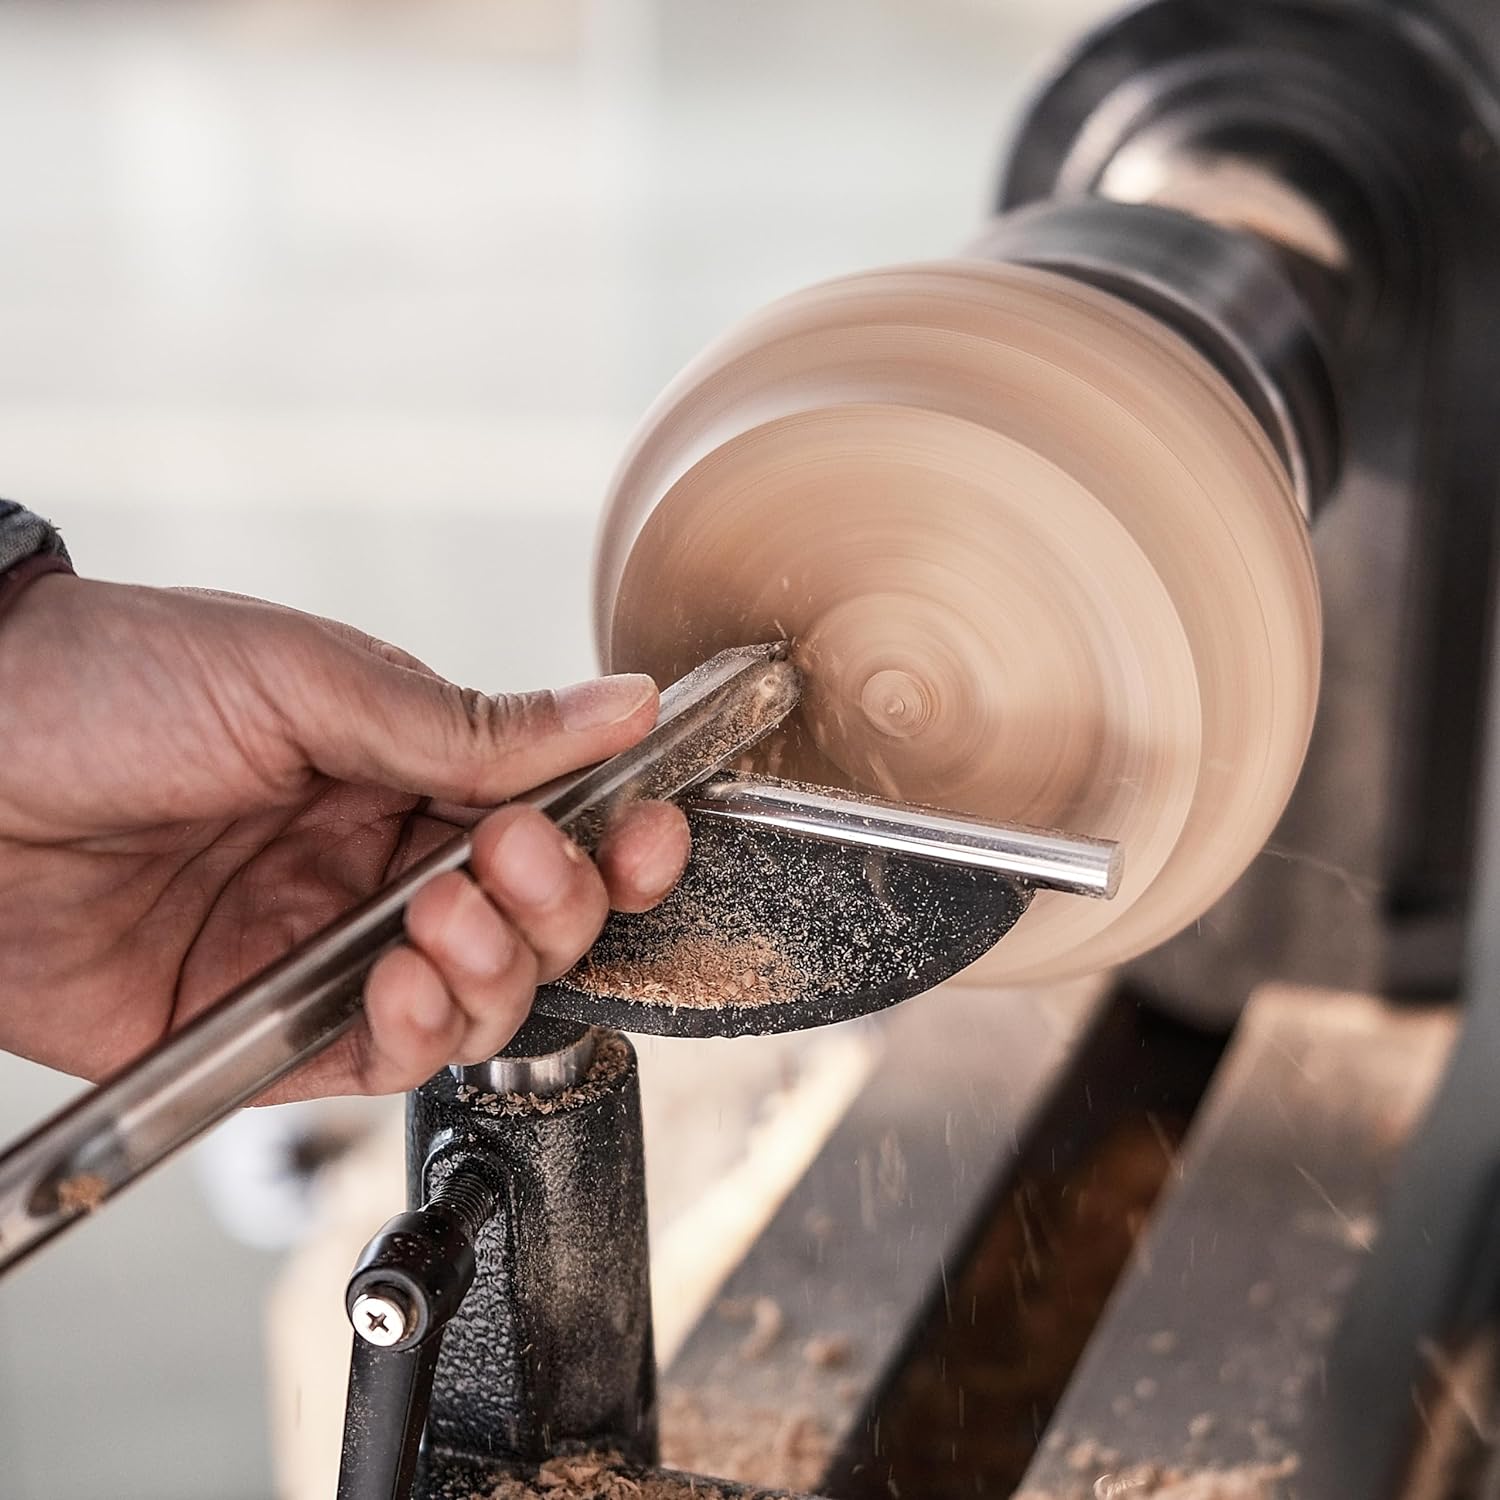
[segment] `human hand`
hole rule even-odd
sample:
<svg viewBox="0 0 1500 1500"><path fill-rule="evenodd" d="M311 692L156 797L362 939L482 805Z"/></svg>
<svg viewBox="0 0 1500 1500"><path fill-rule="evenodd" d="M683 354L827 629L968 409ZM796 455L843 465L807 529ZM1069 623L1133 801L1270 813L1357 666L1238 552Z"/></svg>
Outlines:
<svg viewBox="0 0 1500 1500"><path fill-rule="evenodd" d="M33 582L0 627L0 1047L94 1080L118 1068L452 835L466 808L487 807L629 747L655 723L657 691L646 677L605 678L554 692L495 697L458 689L406 655L351 628L252 599L107 584L58 574ZM407 944L382 957L368 977L362 1021L331 1048L277 1086L266 1100L406 1090L452 1061L480 1061L502 1048L525 1018L536 984L564 974L595 940L609 908L643 910L663 897L681 873L689 849L686 823L675 807L643 803L619 818L592 861L536 810L503 806L474 826L471 872L438 876L407 907Z"/></svg>

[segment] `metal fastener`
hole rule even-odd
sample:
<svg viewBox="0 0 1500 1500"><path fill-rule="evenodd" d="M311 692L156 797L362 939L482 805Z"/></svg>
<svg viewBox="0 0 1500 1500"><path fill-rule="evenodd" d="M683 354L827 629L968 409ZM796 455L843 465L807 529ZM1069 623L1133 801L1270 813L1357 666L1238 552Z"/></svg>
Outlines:
<svg viewBox="0 0 1500 1500"><path fill-rule="evenodd" d="M381 1287L361 1294L355 1299L350 1316L356 1334L372 1345L387 1347L394 1345L405 1335L409 1321L409 1307L404 1296L394 1288Z"/></svg>

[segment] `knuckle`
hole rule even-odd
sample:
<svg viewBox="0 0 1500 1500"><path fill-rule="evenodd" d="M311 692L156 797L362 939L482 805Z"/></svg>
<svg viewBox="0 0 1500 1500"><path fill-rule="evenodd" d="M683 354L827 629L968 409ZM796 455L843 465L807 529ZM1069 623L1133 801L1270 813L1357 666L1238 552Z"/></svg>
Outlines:
<svg viewBox="0 0 1500 1500"><path fill-rule="evenodd" d="M482 744L509 748L544 731L547 727L548 697L541 694L490 694L466 687L452 686L447 689L453 697L457 721L465 725L472 739Z"/></svg>
<svg viewBox="0 0 1500 1500"><path fill-rule="evenodd" d="M517 820L528 815L531 809L519 804L510 804L488 814L472 829L470 866L485 888L491 888L495 883L502 856L501 848L505 835Z"/></svg>
<svg viewBox="0 0 1500 1500"><path fill-rule="evenodd" d="M367 1029L375 1030L375 1017L372 1008L379 1005L393 989L399 986L404 964L404 949L397 948L381 955L371 967L365 982L366 1015Z"/></svg>
<svg viewBox="0 0 1500 1500"><path fill-rule="evenodd" d="M471 863L482 887L501 907L520 914L525 921L560 920L560 914L575 908L590 909L603 898L602 877L585 852L538 810L518 806L502 810L481 825L474 838L474 853Z"/></svg>
<svg viewBox="0 0 1500 1500"><path fill-rule="evenodd" d="M439 940L457 908L464 901L470 881L457 871L438 875L421 887L409 901L406 912L406 926L409 935L419 943L424 944Z"/></svg>

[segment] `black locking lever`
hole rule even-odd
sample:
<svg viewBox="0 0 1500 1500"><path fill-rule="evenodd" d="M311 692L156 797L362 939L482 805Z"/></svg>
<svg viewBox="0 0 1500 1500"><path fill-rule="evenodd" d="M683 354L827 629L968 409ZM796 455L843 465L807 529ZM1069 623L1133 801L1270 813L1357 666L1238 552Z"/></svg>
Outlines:
<svg viewBox="0 0 1500 1500"><path fill-rule="evenodd" d="M443 1329L457 1311L475 1276L475 1239L498 1205L498 1191L484 1172L460 1164L421 1209L393 1217L366 1246L346 1287L346 1305L354 1333L337 1500L408 1500L426 1420Z"/></svg>

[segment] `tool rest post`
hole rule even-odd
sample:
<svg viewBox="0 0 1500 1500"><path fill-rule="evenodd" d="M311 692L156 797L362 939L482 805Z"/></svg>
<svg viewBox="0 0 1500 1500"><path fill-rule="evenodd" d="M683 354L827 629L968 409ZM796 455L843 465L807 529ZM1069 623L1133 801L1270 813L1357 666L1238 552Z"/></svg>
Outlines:
<svg viewBox="0 0 1500 1500"><path fill-rule="evenodd" d="M499 1207L477 1234L475 1281L445 1332L433 1386L417 1495L442 1495L446 1471L489 1463L536 1462L574 1446L613 1451L636 1464L656 1458L655 1375L649 1297L641 1110L635 1054L624 1037L571 1022L531 1020L502 1056L474 1068L444 1071L408 1097L409 1202L427 1202L458 1163L483 1160L501 1186Z"/></svg>

